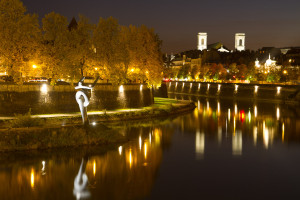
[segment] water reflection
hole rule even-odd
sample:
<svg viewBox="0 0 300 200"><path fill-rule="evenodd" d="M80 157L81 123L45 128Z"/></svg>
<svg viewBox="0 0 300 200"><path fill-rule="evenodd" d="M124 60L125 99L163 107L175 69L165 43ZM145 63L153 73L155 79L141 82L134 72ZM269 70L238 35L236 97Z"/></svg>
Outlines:
<svg viewBox="0 0 300 200"><path fill-rule="evenodd" d="M3 154L0 158L0 182L5 183L0 188L0 195L6 199L81 199L85 198L96 199L171 199L178 199L177 192L181 191L187 199L194 199L190 196L186 197L188 193L199 195L199 185L203 188L202 193L210 193L203 199L210 199L211 192L206 192L216 184L216 179L222 182L216 188L228 197L240 190L245 192L244 187L237 190L221 189L227 185L238 185L242 183L263 187L268 191L273 191L274 188L266 188L271 183L264 181L264 185L256 181L263 172L267 181L275 176L268 169L278 166L287 171L294 170L289 176L275 177L291 186L290 179L294 177L295 181L300 177L297 173L299 164L295 161L295 157L285 161L291 165L285 165L275 159L287 159L293 151L288 151L287 155L281 152L296 144L299 149L300 139L300 123L297 109L290 109L285 105L280 105L264 103L213 99L191 97L197 107L193 112L170 119L160 119L156 121L136 123L131 124L127 123L120 125L119 133L128 139L128 142L104 147L93 146L77 149L72 149L44 152L34 152ZM179 95L176 99L189 99L189 97ZM165 192L160 192L163 184ZM251 176L242 176L250 172ZM250 164L256 167L249 168Z"/></svg>

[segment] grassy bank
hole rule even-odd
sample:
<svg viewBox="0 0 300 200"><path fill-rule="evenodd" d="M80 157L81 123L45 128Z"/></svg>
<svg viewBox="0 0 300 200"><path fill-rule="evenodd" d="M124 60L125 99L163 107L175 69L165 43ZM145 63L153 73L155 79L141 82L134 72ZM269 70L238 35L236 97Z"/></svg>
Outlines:
<svg viewBox="0 0 300 200"><path fill-rule="evenodd" d="M138 121L161 118L166 118L166 116L173 116L190 111L195 108L194 104L188 101L178 101L173 99L155 98L155 103L151 106L138 109L120 110L96 112L90 112L89 117L91 125L83 128L80 114L77 113L70 116L59 115L59 117L52 117L43 115L43 117L35 116L31 116L29 112L27 115L18 115L16 118L2 121L0 132L0 151L30 150L33 149L44 149L62 147L73 147L85 145L96 145L123 142L127 141L125 137L119 134L120 127L116 124L132 120Z"/></svg>

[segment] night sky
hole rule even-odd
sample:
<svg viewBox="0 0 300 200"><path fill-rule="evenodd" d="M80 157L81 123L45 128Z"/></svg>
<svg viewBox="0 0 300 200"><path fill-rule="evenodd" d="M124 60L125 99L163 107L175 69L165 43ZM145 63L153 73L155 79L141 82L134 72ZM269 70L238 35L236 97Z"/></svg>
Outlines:
<svg viewBox="0 0 300 200"><path fill-rule="evenodd" d="M197 32L208 32L208 44L218 42L222 43L230 49L234 49L234 36L236 32L246 33L246 48L255 50L264 46L286 47L289 46L300 46L300 0L193 0L93 0L22 0L30 13L38 13L40 20L48 13L54 11L65 16L70 20L74 15L78 20L78 14L82 14L88 17L93 23L97 23L100 17L106 18L111 16L117 19L121 25L128 25L130 24L138 26L144 24L148 27L154 28L155 31L163 41L162 51L166 53L175 53L186 50L196 49L197 45Z"/></svg>

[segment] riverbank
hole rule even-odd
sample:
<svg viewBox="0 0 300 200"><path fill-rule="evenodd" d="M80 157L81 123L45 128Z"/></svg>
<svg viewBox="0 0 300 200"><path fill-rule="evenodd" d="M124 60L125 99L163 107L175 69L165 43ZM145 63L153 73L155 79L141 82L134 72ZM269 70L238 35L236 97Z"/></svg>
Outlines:
<svg viewBox="0 0 300 200"><path fill-rule="evenodd" d="M45 149L63 147L75 147L85 145L95 145L126 142L126 137L120 134L118 130L120 127L114 125L117 123L121 123L125 121L130 121L146 119L147 121L159 118L163 119L167 116L175 116L193 110L195 107L194 103L187 101L180 101L172 99L159 98L155 98L155 103L151 106L138 109L134 109L94 112L89 112L90 126L86 127L82 127L81 114L77 113L66 115L59 114L55 115L42 115L44 116L33 115L32 118L40 120L39 126L31 127L24 127L16 128L10 127L17 118L2 119L0 133L0 151L15 151L22 150Z"/></svg>

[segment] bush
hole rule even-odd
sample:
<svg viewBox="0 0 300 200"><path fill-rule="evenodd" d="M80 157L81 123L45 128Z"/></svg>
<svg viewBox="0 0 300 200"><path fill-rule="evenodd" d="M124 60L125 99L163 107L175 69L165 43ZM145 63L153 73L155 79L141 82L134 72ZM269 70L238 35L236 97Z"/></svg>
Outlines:
<svg viewBox="0 0 300 200"><path fill-rule="evenodd" d="M33 118L31 115L31 110L29 110L29 112L23 115L21 114L15 114L15 119L10 121L10 126L14 128L27 127L33 127L42 125L42 120L39 118Z"/></svg>

